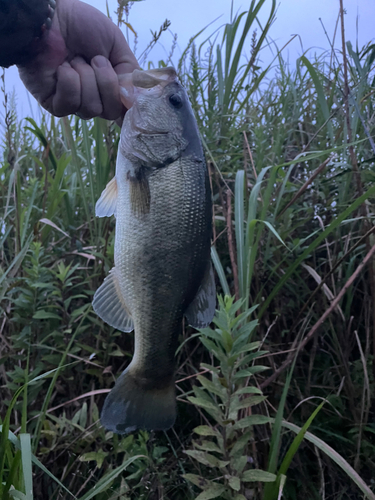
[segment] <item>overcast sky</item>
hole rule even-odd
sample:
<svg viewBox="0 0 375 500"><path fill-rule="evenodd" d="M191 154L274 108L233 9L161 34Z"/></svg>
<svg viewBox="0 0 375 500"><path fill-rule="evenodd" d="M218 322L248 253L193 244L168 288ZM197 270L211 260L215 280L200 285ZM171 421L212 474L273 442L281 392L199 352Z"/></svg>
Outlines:
<svg viewBox="0 0 375 500"><path fill-rule="evenodd" d="M132 4L129 21L138 34L137 56L139 56L151 38L150 29L157 32L166 18L171 21L170 31L163 34L160 45L151 52L149 59L156 63L160 59L166 59L171 47L174 33L178 35L176 51L177 57L183 52L190 38L215 19L222 16L206 29L204 37L212 33L222 25L230 20L231 0L145 0ZM339 0L281 0L278 4L276 19L269 34L281 49L295 34L299 35L288 46L284 54L292 66L303 50L312 49L319 52L330 47L321 24L321 20L332 40L339 9ZM346 11L345 21L346 37L355 46L357 39L359 47L375 39L375 0L343 0ZM6 71L6 84L8 92L15 87L17 95L19 114L23 116L30 113L30 107L26 92L18 78L17 69L13 67ZM246 10L251 1L234 0L234 12ZM89 0L89 3L106 13L106 0ZM260 19L265 22L272 0L266 0L261 12ZM117 6L117 0L107 0L112 19L116 19L115 13ZM337 33L336 46L340 48L341 38ZM266 62L270 56L265 52L262 56ZM133 48L133 36L129 43Z"/></svg>

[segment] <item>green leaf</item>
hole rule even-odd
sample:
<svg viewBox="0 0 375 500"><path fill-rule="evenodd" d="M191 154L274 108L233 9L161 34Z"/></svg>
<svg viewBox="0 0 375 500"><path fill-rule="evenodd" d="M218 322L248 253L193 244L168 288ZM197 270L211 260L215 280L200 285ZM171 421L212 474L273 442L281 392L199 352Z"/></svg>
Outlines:
<svg viewBox="0 0 375 500"><path fill-rule="evenodd" d="M240 355L245 353L259 348L261 344L260 340L255 342L253 342L243 347L242 347L235 351L236 356ZM257 323L256 319L254 322L250 322L253 323ZM251 324L249 322L249 324L245 326L247 327Z"/></svg>
<svg viewBox="0 0 375 500"><path fill-rule="evenodd" d="M245 447L247 447L249 442L253 440L253 432L251 429L250 431L246 431L233 445L230 451L230 456L232 457L236 457L236 455L243 455Z"/></svg>
<svg viewBox="0 0 375 500"><path fill-rule="evenodd" d="M266 398L267 400L266 396L249 396L251 397L246 397L241 400L239 400L231 402L230 407L230 411L235 411L257 405L264 401Z"/></svg>
<svg viewBox="0 0 375 500"><path fill-rule="evenodd" d="M203 451L195 450L187 450L184 452L199 462L209 467L213 467L222 468L229 464L229 461L222 461L218 459L218 458L210 454Z"/></svg>
<svg viewBox="0 0 375 500"><path fill-rule="evenodd" d="M248 323L242 327L236 336L236 338L233 344L233 348L232 349L233 353L238 353L244 346L248 341L249 337L251 333L256 327L258 324L258 320L253 320ZM252 346L254 344L249 344L249 346L251 345Z"/></svg>
<svg viewBox="0 0 375 500"><path fill-rule="evenodd" d="M86 196L86 191L83 177L83 173L80 167L81 163L78 156L77 151L76 144L73 137L72 129L70 125L69 121L67 117L63 117L62 121L65 138L72 155L71 162L74 168L79 187L82 194L81 198L90 233L92 236L92 219Z"/></svg>
<svg viewBox="0 0 375 500"><path fill-rule="evenodd" d="M274 420L270 445L270 449L268 463L268 471L272 473L276 472L278 460L279 460L279 454L281 443L281 428L284 409L289 388L291 382L295 364L296 362L297 355L296 353L291 368L288 373L285 381L281 397L279 401L276 417ZM275 494L275 490L274 485L267 484L264 489L264 494L265 498L273 498Z"/></svg>
<svg viewBox="0 0 375 500"><path fill-rule="evenodd" d="M225 273L223 268L219 257L215 247L213 245L211 248L211 258L219 278L223 291L225 295L231 295L228 283L226 278Z"/></svg>
<svg viewBox="0 0 375 500"><path fill-rule="evenodd" d="M196 441L193 441L194 446L199 449L205 451L221 453L222 455L223 451L223 450L219 449L221 448L213 442L204 440L200 443Z"/></svg>
<svg viewBox="0 0 375 500"><path fill-rule="evenodd" d="M183 477L187 480L191 482L195 485L204 490L209 488L212 484L212 482L200 476L193 474L187 473L189 474L183 474L182 478Z"/></svg>
<svg viewBox="0 0 375 500"><path fill-rule="evenodd" d="M206 425L202 425L197 427L193 430L196 434L204 436L216 436L219 434L220 436L220 433L214 429Z"/></svg>
<svg viewBox="0 0 375 500"><path fill-rule="evenodd" d="M239 478L234 476L230 476L228 483L231 488L236 491L239 491L241 486L241 483Z"/></svg>
<svg viewBox="0 0 375 500"><path fill-rule="evenodd" d="M232 457L231 461L231 465L236 472L236 473L239 477L243 471L248 464L248 459L247 455L237 456L239 455Z"/></svg>
<svg viewBox="0 0 375 500"><path fill-rule="evenodd" d="M209 392L218 395L223 400L226 396L226 392L222 385L217 380L217 379L213 381L208 380L207 378L201 375L200 374L197 378L204 388Z"/></svg>
<svg viewBox="0 0 375 500"><path fill-rule="evenodd" d="M325 96L324 89L318 74L314 67L306 57L302 55L301 60L304 63L308 70L314 83L318 98L319 103L323 114L326 121L329 120L330 115L329 110ZM333 134L332 122L328 121L327 126L328 132L332 143L334 139Z"/></svg>
<svg viewBox="0 0 375 500"><path fill-rule="evenodd" d="M25 215L24 219L22 223L21 246L21 248L24 244L26 236L26 232L28 229L29 225L29 221L31 212L34 207L34 203L35 197L38 191L39 186L39 182L37 180L34 185L33 192L29 201L27 210L25 206Z"/></svg>
<svg viewBox="0 0 375 500"><path fill-rule="evenodd" d="M10 265L8 265L6 269L0 276L0 287L4 285L3 289L0 294L0 300L2 300L4 292L7 287L7 283L5 280L7 276L13 269L13 273L20 267L26 255L33 237L35 236L32 231L27 239L25 244L19 253L15 256Z"/></svg>
<svg viewBox="0 0 375 500"><path fill-rule="evenodd" d="M241 370L236 373L233 378L236 379L253 376L254 374L262 372L269 369L269 367L261 366L257 365L247 369Z"/></svg>
<svg viewBox="0 0 375 500"><path fill-rule="evenodd" d="M219 347L212 341L204 337L200 337L200 340L209 352L212 352L215 356L221 363L225 362L225 355Z"/></svg>
<svg viewBox="0 0 375 500"><path fill-rule="evenodd" d="M256 425L263 425L271 422L273 420L269 417L255 414L241 419L236 422L233 426L234 429L243 429Z"/></svg>
<svg viewBox="0 0 375 500"><path fill-rule="evenodd" d="M284 247L288 248L283 241L276 230L275 229L269 222L265 221L261 221L259 222L263 222L270 230L282 244Z"/></svg>
<svg viewBox="0 0 375 500"><path fill-rule="evenodd" d="M75 495L69 491L69 489L59 481L59 479L54 476L32 453L32 462L39 468L55 482L67 493L71 496L76 499ZM20 442L18 438L10 431L9 430L8 437L9 441L18 449L20 449ZM0 432L2 432L2 427L0 424ZM54 371L56 370L52 370L52 372Z"/></svg>
<svg viewBox="0 0 375 500"><path fill-rule="evenodd" d="M216 498L220 496L225 490L225 486L221 485L214 485L214 483L211 487L206 490L205 490L196 497L196 500L208 500Z"/></svg>
<svg viewBox="0 0 375 500"><path fill-rule="evenodd" d="M33 500L33 487L32 464L32 456L31 447L30 434L22 433L20 436L20 447L21 451L22 463L24 482L25 486L26 500Z"/></svg>
<svg viewBox="0 0 375 500"><path fill-rule="evenodd" d="M56 319L61 320L61 317L58 315L54 313L48 311L42 310L38 310L33 316L34 319Z"/></svg>
<svg viewBox="0 0 375 500"><path fill-rule="evenodd" d="M268 351L257 351L256 353L252 353L247 355L242 358L239 358L235 364L234 363L234 368L235 370L239 368L240 366L244 365L248 365L255 359L265 354L267 354Z"/></svg>
<svg viewBox="0 0 375 500"><path fill-rule="evenodd" d="M202 369L206 369L218 375L219 375L220 371L219 368L212 365L207 364L205 363L201 363L200 366Z"/></svg>
<svg viewBox="0 0 375 500"><path fill-rule="evenodd" d="M10 496L16 499L23 500L27 500L27 498L25 494L17 490L15 490L13 489L8 492Z"/></svg>
<svg viewBox="0 0 375 500"><path fill-rule="evenodd" d="M335 450L322 440L309 432L306 432L304 436L305 439L313 444L335 462L348 476L359 488L362 492L366 496L368 500L375 500L375 493L372 492L370 488L348 462L338 453ZM298 434L301 430L301 428L294 424L282 420L282 426Z"/></svg>
<svg viewBox="0 0 375 500"><path fill-rule="evenodd" d="M189 396L187 399L192 403L197 406L215 411L220 411L219 407L212 402L213 403L211 403L207 401L202 398L192 397L194 396Z"/></svg>
<svg viewBox="0 0 375 500"><path fill-rule="evenodd" d="M236 174L235 187L235 227L237 251L237 260L240 294L241 298L246 296L246 292L245 288L246 284L246 264L247 256L245 253L245 245L244 236L245 232L244 227L244 216L245 194L245 174L244 170L238 170Z"/></svg>
<svg viewBox="0 0 375 500"><path fill-rule="evenodd" d="M280 467L278 472L278 476L282 475L286 475L288 469L294 456L298 450L301 443L307 430L325 403L324 400L314 411L303 426L291 444L286 454Z"/></svg>
<svg viewBox="0 0 375 500"><path fill-rule="evenodd" d="M261 389L258 388L253 386L246 386L248 387L244 387L237 390L234 394L238 395L247 394L258 394L262 395L262 393Z"/></svg>
<svg viewBox="0 0 375 500"><path fill-rule="evenodd" d="M262 470L256 469L252 469L254 470L248 470L244 472L241 478L243 482L254 482L258 481L263 482L267 482L271 483L275 481L276 479L276 475Z"/></svg>
<svg viewBox="0 0 375 500"><path fill-rule="evenodd" d="M212 339L216 342L221 342L221 335L218 331L208 327L207 328L201 329L199 330L200 334L206 337L208 337Z"/></svg>
<svg viewBox="0 0 375 500"><path fill-rule="evenodd" d="M101 449L98 450L94 452L88 452L80 456L79 459L82 462L96 461L97 467L100 469L103 463L104 459L108 456L108 452L105 452Z"/></svg>

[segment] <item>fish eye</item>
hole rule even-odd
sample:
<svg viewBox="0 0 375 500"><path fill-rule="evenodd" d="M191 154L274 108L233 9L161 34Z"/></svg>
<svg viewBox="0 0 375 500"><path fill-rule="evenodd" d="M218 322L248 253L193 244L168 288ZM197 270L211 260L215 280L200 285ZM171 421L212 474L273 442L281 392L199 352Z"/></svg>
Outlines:
<svg viewBox="0 0 375 500"><path fill-rule="evenodd" d="M182 107L183 103L182 98L177 94L173 94L169 97L169 101L172 105L174 107L178 109Z"/></svg>

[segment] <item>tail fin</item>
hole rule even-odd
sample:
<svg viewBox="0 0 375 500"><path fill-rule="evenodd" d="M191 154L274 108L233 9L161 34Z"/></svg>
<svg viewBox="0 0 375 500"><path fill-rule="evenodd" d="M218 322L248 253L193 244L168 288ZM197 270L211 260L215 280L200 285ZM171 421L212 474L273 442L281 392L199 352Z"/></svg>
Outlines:
<svg viewBox="0 0 375 500"><path fill-rule="evenodd" d="M172 379L170 385L162 389L156 388L145 389L129 371L125 370L116 382L114 387L107 397L104 404L101 415L101 420L102 424L106 429L119 434L125 434L138 429L155 430L166 430L173 426L176 416L176 409L174 380Z"/></svg>

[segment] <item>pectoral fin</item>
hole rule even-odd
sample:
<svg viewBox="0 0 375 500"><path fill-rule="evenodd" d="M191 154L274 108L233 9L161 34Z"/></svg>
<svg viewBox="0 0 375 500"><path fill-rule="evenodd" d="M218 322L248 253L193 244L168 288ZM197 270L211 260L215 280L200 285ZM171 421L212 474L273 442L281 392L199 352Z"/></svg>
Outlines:
<svg viewBox="0 0 375 500"><path fill-rule="evenodd" d="M214 316L216 303L216 295L214 275L211 262L208 267L202 282L195 297L186 310L185 315L190 325L196 328L204 328L210 324Z"/></svg>
<svg viewBox="0 0 375 500"><path fill-rule="evenodd" d="M136 177L129 177L130 187L130 201L132 210L135 215L140 216L149 213L150 209L150 199L151 201L150 190L148 180L145 174L144 169L141 168L137 173Z"/></svg>
<svg viewBox="0 0 375 500"><path fill-rule="evenodd" d="M117 187L116 177L114 177L107 185L96 204L95 208L96 216L101 217L110 216L114 214L116 215L116 208L118 192Z"/></svg>
<svg viewBox="0 0 375 500"><path fill-rule="evenodd" d="M134 328L133 321L128 310L124 299L121 292L116 272L116 268L112 268L109 274L105 279L103 283L95 293L92 306L97 315L107 323L117 329L124 332L131 332Z"/></svg>

